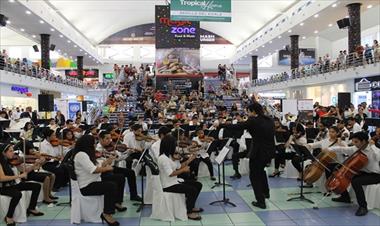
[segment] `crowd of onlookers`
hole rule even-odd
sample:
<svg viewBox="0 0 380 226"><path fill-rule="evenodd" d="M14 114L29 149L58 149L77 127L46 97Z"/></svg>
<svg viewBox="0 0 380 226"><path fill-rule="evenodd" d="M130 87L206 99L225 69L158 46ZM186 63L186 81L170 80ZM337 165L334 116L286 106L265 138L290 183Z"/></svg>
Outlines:
<svg viewBox="0 0 380 226"><path fill-rule="evenodd" d="M266 79L258 79L252 82L254 86L263 85L295 79L309 76L343 69L349 67L354 67L359 66L365 64L371 64L376 62L380 62L380 46L377 40L374 40L371 47L368 43L364 46L357 46L354 53L347 54L347 50L341 50L337 58L333 61L329 55L329 53L322 57L319 57L315 64L302 66L297 69L293 70L289 72L284 72L273 75Z"/></svg>
<svg viewBox="0 0 380 226"><path fill-rule="evenodd" d="M76 78L66 77L62 76L58 73L54 73L48 70L43 68L37 63L31 63L26 57L21 60L18 58L10 58L8 55L6 50L2 50L0 54L0 70L4 70L12 72L26 75L32 77L42 79L72 86L79 87L84 87L83 81Z"/></svg>

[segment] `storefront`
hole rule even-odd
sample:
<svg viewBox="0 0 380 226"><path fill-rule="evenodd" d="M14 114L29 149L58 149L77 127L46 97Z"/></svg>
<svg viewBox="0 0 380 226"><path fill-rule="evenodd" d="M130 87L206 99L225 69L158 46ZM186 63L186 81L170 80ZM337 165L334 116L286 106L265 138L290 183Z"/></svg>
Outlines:
<svg viewBox="0 0 380 226"><path fill-rule="evenodd" d="M355 92L353 95L353 99L352 101L355 106L363 102L365 102L370 105L371 105L373 109L379 109L380 107L380 75L378 76L367 77L355 79Z"/></svg>
<svg viewBox="0 0 380 226"><path fill-rule="evenodd" d="M31 88L26 86L17 85L5 84L0 84L0 106L3 107L11 108L18 107L25 109L26 107L31 106L33 110L34 109L38 109L38 95L40 92L40 90L35 88Z"/></svg>

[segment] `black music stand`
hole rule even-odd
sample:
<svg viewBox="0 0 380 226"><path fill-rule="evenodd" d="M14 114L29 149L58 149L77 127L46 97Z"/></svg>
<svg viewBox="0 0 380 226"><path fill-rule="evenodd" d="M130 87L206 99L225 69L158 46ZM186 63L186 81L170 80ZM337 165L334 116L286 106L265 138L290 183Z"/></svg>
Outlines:
<svg viewBox="0 0 380 226"><path fill-rule="evenodd" d="M75 173L73 169L74 165L73 164L73 159L72 159L75 153L75 149L71 149L65 156L61 164L69 173L68 187L69 189L69 201L56 204L56 206L71 206L72 200L72 195L71 182L72 178L73 178L77 177L71 174ZM72 166L72 170L71 168Z"/></svg>
<svg viewBox="0 0 380 226"><path fill-rule="evenodd" d="M218 181L214 183L214 185L210 188L213 189L216 187L218 187L222 185L225 186L232 187L232 185L228 184L227 185L223 179L223 184L221 181L220 164L218 164ZM226 138L225 140L219 141L222 142L224 143L224 145L223 145L224 147L227 142ZM223 160L223 164L224 166L224 162Z"/></svg>
<svg viewBox="0 0 380 226"><path fill-rule="evenodd" d="M140 173L141 179L141 192L142 196L141 199L141 203L135 203L132 205L137 206L138 206L138 209L135 211L138 212L142 211L142 210L146 204L144 202L144 177L145 173ZM141 165L141 170L145 170L145 167L146 165L144 157L147 152L148 152L149 148L148 148L144 150L144 151L141 155L139 160L138 161L135 166L136 168L140 163Z"/></svg>
<svg viewBox="0 0 380 226"><path fill-rule="evenodd" d="M219 203L224 203L225 205L228 204L234 207L236 207L236 205L234 203L230 202L230 199L226 198L226 194L225 187L226 187L225 180L225 166L224 162L227 155L230 151L230 149L226 147L224 147L225 149L220 152L218 156L221 160L222 168L223 184L222 182L223 188L223 198L222 200L218 200L210 203L210 205L213 205ZM218 163L218 167L220 164L221 163Z"/></svg>
<svg viewBox="0 0 380 226"><path fill-rule="evenodd" d="M287 200L288 201L306 201L312 204L314 204L314 202L304 196L303 189L304 185L303 187L304 182L303 177L303 169L301 172L301 181L300 192L298 197L294 197ZM300 155L301 159L301 168L304 169L304 151L308 151L305 146L291 144L295 151Z"/></svg>

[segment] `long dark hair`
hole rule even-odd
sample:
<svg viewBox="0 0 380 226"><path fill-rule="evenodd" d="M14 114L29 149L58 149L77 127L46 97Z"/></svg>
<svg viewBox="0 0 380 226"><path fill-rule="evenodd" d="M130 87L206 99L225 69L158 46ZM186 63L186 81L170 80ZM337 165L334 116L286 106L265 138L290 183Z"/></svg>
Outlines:
<svg viewBox="0 0 380 226"><path fill-rule="evenodd" d="M97 163L95 155L95 139L93 136L89 135L83 135L83 136L79 138L76 142L75 147L75 153L81 152L81 151L86 153L89 157L92 162L96 165Z"/></svg>
<svg viewBox="0 0 380 226"><path fill-rule="evenodd" d="M23 129L24 131L28 131L28 125L32 125L31 129L32 127L33 129L33 124L30 122L26 122Z"/></svg>
<svg viewBox="0 0 380 226"><path fill-rule="evenodd" d="M72 137L73 135L72 139L76 139L74 137L74 135L72 131L68 129L64 129L62 133L63 133L63 137L62 135L63 139L67 139L67 135L68 133L72 133Z"/></svg>
<svg viewBox="0 0 380 226"><path fill-rule="evenodd" d="M173 156L176 150L176 138L174 136L170 135L166 135L161 141L160 146L160 155L164 154L168 157Z"/></svg>
<svg viewBox="0 0 380 226"><path fill-rule="evenodd" d="M13 176L14 174L14 173L9 163L9 160L5 158L4 153L13 145L11 144L3 144L1 145L0 146L0 164L2 168L5 175L8 176Z"/></svg>

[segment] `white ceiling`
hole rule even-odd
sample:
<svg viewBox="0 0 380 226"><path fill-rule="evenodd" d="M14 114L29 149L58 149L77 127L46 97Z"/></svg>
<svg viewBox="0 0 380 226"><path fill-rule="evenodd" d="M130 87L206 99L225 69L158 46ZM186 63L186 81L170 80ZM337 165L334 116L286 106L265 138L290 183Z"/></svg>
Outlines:
<svg viewBox="0 0 380 226"><path fill-rule="evenodd" d="M4 27L0 27L0 46L32 46L37 44L36 42L30 39L25 37L14 31L8 28Z"/></svg>
<svg viewBox="0 0 380 226"><path fill-rule="evenodd" d="M162 0L100 0L47 0L53 7L95 45L114 33L129 27L141 24L150 23L154 22L155 5L162 5L166 2ZM232 23L208 22L201 22L201 27L222 36L236 45L238 45L297 1L295 0L232 0Z"/></svg>

